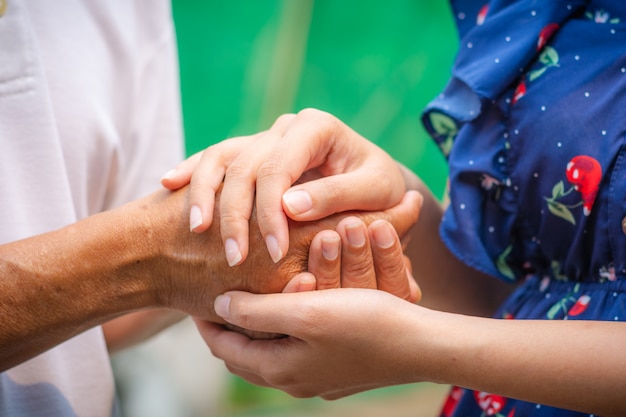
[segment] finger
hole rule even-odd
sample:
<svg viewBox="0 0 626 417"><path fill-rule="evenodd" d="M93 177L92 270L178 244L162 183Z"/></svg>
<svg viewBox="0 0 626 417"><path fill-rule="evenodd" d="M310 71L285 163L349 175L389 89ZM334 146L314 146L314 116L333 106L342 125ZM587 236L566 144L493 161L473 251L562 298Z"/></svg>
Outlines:
<svg viewBox="0 0 626 417"><path fill-rule="evenodd" d="M413 303L417 303L421 301L422 295L422 291L417 282L413 276L412 271L412 266L410 258L404 254L404 263L406 270L407 279L409 284L410 292L410 297L408 301ZM403 251L405 248L403 244Z"/></svg>
<svg viewBox="0 0 626 417"><path fill-rule="evenodd" d="M297 114L280 137L278 145L273 151L270 157L261 164L257 173L257 209L260 231L265 238L274 260L286 253L289 247L289 240L287 220L283 210L282 195L309 169L324 165L330 167L322 173L333 176L337 171L350 165L339 160L351 160L356 152L348 143L339 147L335 145L342 142L338 138L349 128L327 113L311 109L307 109ZM328 165L328 158L332 155L336 161ZM368 142L361 138L362 143ZM336 151L341 147L341 152Z"/></svg>
<svg viewBox="0 0 626 417"><path fill-rule="evenodd" d="M384 220L375 220L368 228L370 236L373 257L378 289L388 292L398 297L409 300L411 297L411 290L407 276L407 271L404 259L401 242L395 230L391 224Z"/></svg>
<svg viewBox="0 0 626 417"><path fill-rule="evenodd" d="M221 218L220 222L222 239L227 250L227 261L232 266L240 263L247 257L249 233L248 225L252 214L255 195L258 196L257 183L258 167L272 155L274 147L292 118L290 115L283 115L277 119L271 129L254 136L255 142L251 143L246 151L240 153L226 169L223 188L220 200L220 210ZM257 210L256 217L259 228L264 238L270 254L274 262L278 262L286 252L287 248L282 249L278 246L276 237L263 234L263 224L267 221ZM288 240L288 234L285 215L281 213L285 223L281 236L286 235Z"/></svg>
<svg viewBox="0 0 626 417"><path fill-rule="evenodd" d="M376 288L376 277L372 255L371 256L369 237L365 223L357 217L349 216L339 222L337 226L337 231L342 238L341 267L341 287L346 288Z"/></svg>
<svg viewBox="0 0 626 417"><path fill-rule="evenodd" d="M215 357L224 361L229 370L237 374L244 374L243 369L248 376L259 374L254 369L255 364L252 352L263 352L263 341L258 341L252 340L245 335L225 328L224 326L194 318L194 321L201 336ZM255 382L262 382L256 380L255 378Z"/></svg>
<svg viewBox="0 0 626 417"><path fill-rule="evenodd" d="M325 230L318 233L313 239L310 245L309 252L308 271L316 277L318 290L333 288L339 288L341 285L341 259L340 255L341 247L341 238L337 232L330 230Z"/></svg>
<svg viewBox="0 0 626 417"><path fill-rule="evenodd" d="M225 365L229 372L243 379L247 382L261 387L270 387L275 388L271 385L265 379L258 375L243 368L237 367L227 363Z"/></svg>
<svg viewBox="0 0 626 417"><path fill-rule="evenodd" d="M292 335L296 336L301 332L298 316L294 311L294 307L307 300L310 295L319 292L312 292L281 294L255 294L239 291L230 291L215 299L214 306L216 313L230 324L246 329L259 332ZM278 331L267 330L276 328ZM291 320L284 319L289 316Z"/></svg>
<svg viewBox="0 0 626 417"><path fill-rule="evenodd" d="M417 283L414 278L409 272L407 269L407 278L409 283L410 293L410 298L407 300L413 303L418 303L420 302L422 297L422 293L421 289Z"/></svg>
<svg viewBox="0 0 626 417"><path fill-rule="evenodd" d="M226 169L239 154L249 147L258 135L244 137L232 138L221 142L206 149L201 155L200 159L195 164L190 183L190 230L197 233L203 232L209 228L212 222L216 195L220 189Z"/></svg>
<svg viewBox="0 0 626 417"><path fill-rule="evenodd" d="M191 179L192 175L200 160L203 152L201 151L191 156L179 164L175 168L168 171L161 177L161 184L166 188L170 190L176 190L188 184Z"/></svg>
<svg viewBox="0 0 626 417"><path fill-rule="evenodd" d="M335 174L299 184L287 190L282 197L282 204L284 210L290 218L300 221L306 221L317 220L338 212L357 210L373 211L385 209L396 204L401 200L404 188L390 183L398 180L397 176L381 171L369 166L360 169L341 174ZM376 187L371 186L376 183Z"/></svg>
<svg viewBox="0 0 626 417"><path fill-rule="evenodd" d="M285 293L294 293L299 292L312 291L316 289L317 283L316 277L313 273L303 272L293 277L286 285L282 292Z"/></svg>
<svg viewBox="0 0 626 417"><path fill-rule="evenodd" d="M403 239L418 220L423 201L423 197L418 191L407 191L404 195L399 204L384 211L385 218L391 223L400 237Z"/></svg>

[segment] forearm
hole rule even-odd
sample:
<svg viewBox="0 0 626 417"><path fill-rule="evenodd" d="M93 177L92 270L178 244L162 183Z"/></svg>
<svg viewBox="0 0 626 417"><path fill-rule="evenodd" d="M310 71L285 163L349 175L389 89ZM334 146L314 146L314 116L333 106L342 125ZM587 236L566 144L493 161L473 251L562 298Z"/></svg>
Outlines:
<svg viewBox="0 0 626 417"><path fill-rule="evenodd" d="M150 252L141 241L147 241L145 234L150 232L138 210L116 211L97 215L56 231L0 246L0 314L2 318L0 325L0 369L6 369L38 354L69 338L122 313L146 307L155 303L154 289L149 287L142 264Z"/></svg>
<svg viewBox="0 0 626 417"><path fill-rule="evenodd" d="M450 314L434 313L415 318L414 328L420 332L411 332L414 336L411 347L423 353L416 363L416 367L425 367L425 379L438 381L527 401L606 416L626 416L626 403L623 396L626 391L626 357L623 353L623 348L626 344L626 323L613 322L501 320L466 317ZM421 350L415 348L425 344L430 345Z"/></svg>
<svg viewBox="0 0 626 417"><path fill-rule="evenodd" d="M424 200L417 223L411 231L409 243L406 252L411 260L414 277L422 290L423 296L420 304L426 307L445 311L489 317L512 290L512 286L481 273L465 265L452 255L441 239L439 233L439 227L444 210L442 205L423 182L407 168L402 167L407 187L418 191L423 195Z"/></svg>

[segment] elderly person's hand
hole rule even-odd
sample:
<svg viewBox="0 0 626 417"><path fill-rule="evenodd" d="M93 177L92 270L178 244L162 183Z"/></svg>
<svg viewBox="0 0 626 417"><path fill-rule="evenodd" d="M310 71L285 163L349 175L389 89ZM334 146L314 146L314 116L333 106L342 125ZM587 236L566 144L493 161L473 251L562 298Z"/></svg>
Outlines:
<svg viewBox="0 0 626 417"><path fill-rule="evenodd" d="M378 288L391 292L400 297L414 301L419 297L417 288L407 276L405 263L399 238L394 232L394 228L403 237L417 220L422 196L415 192L406 193L398 205L381 212L343 212L314 222L290 222L291 236L290 250L280 262L274 263L267 252L253 211L250 229L250 251L247 261L231 268L221 254L223 249L218 221L204 234L189 233L184 215L188 208L188 188L173 193L165 192L154 195L144 205L149 212L151 228L146 231L147 239L145 243L160 261L152 263L157 267L151 272L152 280L159 283L157 293L160 306L177 309L202 319L223 322L213 311L213 299L228 290L242 290L257 293L280 293L293 277L309 270L317 277L316 289L344 287ZM216 209L215 217L220 218L220 212ZM333 229L339 236L329 235ZM342 241L340 253L338 236Z"/></svg>

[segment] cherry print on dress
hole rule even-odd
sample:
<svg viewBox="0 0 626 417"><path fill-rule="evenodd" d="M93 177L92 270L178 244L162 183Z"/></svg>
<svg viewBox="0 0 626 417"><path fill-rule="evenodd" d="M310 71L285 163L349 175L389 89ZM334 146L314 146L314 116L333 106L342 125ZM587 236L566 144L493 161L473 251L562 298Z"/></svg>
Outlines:
<svg viewBox="0 0 626 417"><path fill-rule="evenodd" d="M507 402L507 398L502 396L480 391L474 391L474 395L476 402L480 408L483 412L483 415L488 416L505 417L500 412L505 406ZM506 417L514 417L515 408L513 408Z"/></svg>
<svg viewBox="0 0 626 417"><path fill-rule="evenodd" d="M551 197L544 197L551 213L575 225L576 221L570 209L583 205L583 215L589 216L597 194L602 175L602 169L600 163L592 157L585 155L580 155L571 159L568 163L566 169L566 179L574 186L566 191L563 181L559 181L553 188ZM570 205L564 204L560 200L573 191L581 193L582 201L576 204Z"/></svg>
<svg viewBox="0 0 626 417"><path fill-rule="evenodd" d="M577 316L584 312L587 308L591 299L590 295L584 295L580 296L576 302L570 309L568 312L568 316Z"/></svg>
<svg viewBox="0 0 626 417"><path fill-rule="evenodd" d="M524 79L522 79L520 83L518 85L514 92L511 104L515 104L519 100L526 94L526 85Z"/></svg>
<svg viewBox="0 0 626 417"><path fill-rule="evenodd" d="M480 26L481 25L483 24L486 18L489 8L488 4L485 4L480 10L477 16L476 20L476 24Z"/></svg>
<svg viewBox="0 0 626 417"><path fill-rule="evenodd" d="M574 189L581 193L583 202L583 211L587 217L590 213L598 190L602 175L602 171L600 163L592 157L584 155L580 155L573 158L567 165L566 173L568 181L574 185Z"/></svg>
<svg viewBox="0 0 626 417"><path fill-rule="evenodd" d="M463 394L464 389L456 386L453 386L445 402L441 412L441 417L452 417Z"/></svg>
<svg viewBox="0 0 626 417"><path fill-rule="evenodd" d="M553 36L556 31L558 30L559 26L557 23L550 23L543 28L540 33L538 38L537 45L537 51L541 50L547 43L549 39Z"/></svg>

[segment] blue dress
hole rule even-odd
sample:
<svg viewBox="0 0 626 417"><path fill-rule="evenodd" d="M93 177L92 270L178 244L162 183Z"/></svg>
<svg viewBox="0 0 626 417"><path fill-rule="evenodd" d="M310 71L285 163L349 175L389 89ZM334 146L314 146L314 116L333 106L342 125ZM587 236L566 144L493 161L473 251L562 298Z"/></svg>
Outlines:
<svg viewBox="0 0 626 417"><path fill-rule="evenodd" d="M626 1L613 0L452 0L452 8L459 31L460 45L450 81L442 93L429 104L423 114L423 123L449 161L450 202L439 231L448 248L465 263L488 274L520 285L496 315L505 319L588 320L626 321L626 72ZM454 387L441 416L578 416L583 414Z"/></svg>

